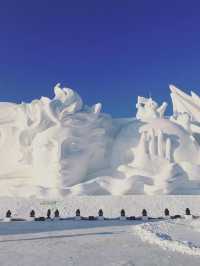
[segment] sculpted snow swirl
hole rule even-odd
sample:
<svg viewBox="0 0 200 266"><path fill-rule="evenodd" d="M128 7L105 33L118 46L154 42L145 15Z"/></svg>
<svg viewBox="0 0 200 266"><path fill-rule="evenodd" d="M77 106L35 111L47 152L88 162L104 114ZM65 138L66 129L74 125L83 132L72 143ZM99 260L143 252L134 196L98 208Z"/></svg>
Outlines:
<svg viewBox="0 0 200 266"><path fill-rule="evenodd" d="M35 100L28 104L0 103L0 190L1 196L12 196L56 198L68 195L111 195L144 194L152 195L161 194L200 194L200 97L193 92L189 95L170 84L171 95L173 106L173 114L170 118L164 116L167 105L165 102L160 106L150 98L138 97L136 118L129 118L113 119L108 115L101 112L101 104L98 103L91 107L84 105L79 95L69 88L61 89L59 83L54 87L55 97L51 99L43 97L39 100Z"/></svg>

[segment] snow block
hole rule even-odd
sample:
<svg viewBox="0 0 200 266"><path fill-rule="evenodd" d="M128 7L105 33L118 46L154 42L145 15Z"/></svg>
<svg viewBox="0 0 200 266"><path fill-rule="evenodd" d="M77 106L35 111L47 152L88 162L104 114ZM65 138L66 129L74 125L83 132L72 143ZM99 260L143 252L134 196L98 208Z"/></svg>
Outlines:
<svg viewBox="0 0 200 266"><path fill-rule="evenodd" d="M147 221L149 219L148 216L142 216L142 220L145 221Z"/></svg>
<svg viewBox="0 0 200 266"><path fill-rule="evenodd" d="M6 222L10 222L12 218L10 217L5 217L3 221Z"/></svg>
<svg viewBox="0 0 200 266"><path fill-rule="evenodd" d="M99 216L98 215L97 220L104 220L104 216Z"/></svg>
<svg viewBox="0 0 200 266"><path fill-rule="evenodd" d="M184 215L184 218L189 220L194 218L193 217L190 213L190 215Z"/></svg>
<svg viewBox="0 0 200 266"><path fill-rule="evenodd" d="M55 217L54 216L53 221L59 221L60 219L60 217Z"/></svg>
<svg viewBox="0 0 200 266"><path fill-rule="evenodd" d="M30 221L35 221L35 217L29 217L25 220Z"/></svg>

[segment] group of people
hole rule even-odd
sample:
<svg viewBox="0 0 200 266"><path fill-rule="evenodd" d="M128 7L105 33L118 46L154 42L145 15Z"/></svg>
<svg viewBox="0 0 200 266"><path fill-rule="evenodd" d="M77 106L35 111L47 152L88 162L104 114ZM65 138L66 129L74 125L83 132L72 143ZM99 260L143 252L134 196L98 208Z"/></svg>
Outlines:
<svg viewBox="0 0 200 266"><path fill-rule="evenodd" d="M36 215L35 210L32 209L30 213L30 217L36 220L43 220L55 218L60 218L60 213L58 209L55 210L52 216L52 212L51 209L48 209L47 212L46 217L42 217L36 218ZM165 218L166 217L177 218L181 218L181 216L179 215L170 216L169 208L168 210L167 207L164 211ZM11 209L6 212L6 218L11 219L12 217ZM101 209L99 209L98 213L98 217L104 218L103 210ZM125 210L123 208L120 212L120 217L122 217L126 218L126 216ZM145 209L143 209L141 215L142 213L142 217L144 217L148 218L147 210ZM185 211L185 215L187 216L191 216L191 212L189 208L186 208ZM80 209L77 209L75 213L76 217L81 217L81 214ZM89 220L93 220L96 218L93 216L89 216ZM132 220L133 219L135 219L135 216L130 216L132 217L127 217L128 218Z"/></svg>

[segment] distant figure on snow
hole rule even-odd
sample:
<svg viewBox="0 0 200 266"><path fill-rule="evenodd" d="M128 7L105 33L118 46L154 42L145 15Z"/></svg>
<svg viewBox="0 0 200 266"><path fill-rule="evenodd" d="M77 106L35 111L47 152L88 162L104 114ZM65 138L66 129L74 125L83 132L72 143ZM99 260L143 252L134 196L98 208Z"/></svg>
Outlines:
<svg viewBox="0 0 200 266"><path fill-rule="evenodd" d="M147 216L147 212L146 209L143 209L142 212L142 216Z"/></svg>
<svg viewBox="0 0 200 266"><path fill-rule="evenodd" d="M47 219L51 219L51 210L49 208L47 211Z"/></svg>
<svg viewBox="0 0 200 266"><path fill-rule="evenodd" d="M30 215L31 218L34 218L35 216L35 211L33 210L31 210Z"/></svg>
<svg viewBox="0 0 200 266"><path fill-rule="evenodd" d="M6 218L11 218L11 211L9 209L6 213Z"/></svg>
<svg viewBox="0 0 200 266"><path fill-rule="evenodd" d="M125 217L125 210L123 208L121 211L121 217Z"/></svg>
<svg viewBox="0 0 200 266"><path fill-rule="evenodd" d="M191 215L190 209L188 208L186 208L185 213L187 215Z"/></svg>
<svg viewBox="0 0 200 266"><path fill-rule="evenodd" d="M166 208L164 211L165 216L169 216L169 210Z"/></svg>
<svg viewBox="0 0 200 266"><path fill-rule="evenodd" d="M54 214L55 218L59 218L60 216L59 211L60 210L56 209Z"/></svg>
<svg viewBox="0 0 200 266"><path fill-rule="evenodd" d="M101 208L98 213L98 214L101 218L103 216L103 212Z"/></svg>
<svg viewBox="0 0 200 266"><path fill-rule="evenodd" d="M80 210L78 208L76 211L76 216L80 216Z"/></svg>

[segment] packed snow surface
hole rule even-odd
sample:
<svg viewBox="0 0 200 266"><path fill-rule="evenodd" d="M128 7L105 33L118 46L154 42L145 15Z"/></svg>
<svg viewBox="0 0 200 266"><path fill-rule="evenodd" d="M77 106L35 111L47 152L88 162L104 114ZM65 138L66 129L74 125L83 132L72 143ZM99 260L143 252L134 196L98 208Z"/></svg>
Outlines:
<svg viewBox="0 0 200 266"><path fill-rule="evenodd" d="M58 200L36 199L1 197L0 202L0 265L5 266L11 266L15 265L20 266L42 266L46 265L53 266L57 265L62 266L94 266L100 266L104 265L111 266L151 266L159 265L184 266L189 265L194 266L198 266L200 262L200 196L180 196L164 195L160 196L134 195L132 196L101 196L97 197L85 196L68 196L64 199ZM54 217L54 211L58 209L63 220L30 221L30 212L33 208L37 217L46 216L48 208L52 210L52 217ZM110 219L104 220L74 220L75 210L79 208L82 216L85 217L92 216L97 217L100 207L103 211L104 217ZM10 208L14 220L25 219L29 221L18 221L4 222L5 214ZM171 216L178 214L183 217L180 219L163 219L165 208L168 208ZM120 210L124 208L126 216L135 216L138 220L119 220ZM140 220L142 209L146 208L150 220L144 221ZM188 206L195 218L191 216L184 216L185 210Z"/></svg>
<svg viewBox="0 0 200 266"><path fill-rule="evenodd" d="M195 220L190 217L189 218L173 220L162 221L154 223L149 222L138 226L134 227L134 232L144 241L157 245L166 250L169 250L179 252L183 254L193 255L196 256L200 256L200 220L196 218Z"/></svg>
<svg viewBox="0 0 200 266"><path fill-rule="evenodd" d="M154 266L158 265L167 266L184 266L188 265L193 266L198 266L200 262L200 243L199 220L191 221L182 219L178 220L170 220L162 221L154 220L146 222L138 221L122 221L118 220L112 221L56 221L34 222L0 222L0 265L5 266L11 266L15 265L24 266L42 266L46 265L53 266L57 265L62 266L66 265L71 266L100 266L104 265L111 266Z"/></svg>
<svg viewBox="0 0 200 266"><path fill-rule="evenodd" d="M55 95L53 99L42 97L29 103L16 104L12 103L0 103L0 159L1 163L0 172L0 196L46 198L50 199L78 195L128 195L132 194L153 195L161 195L165 194L176 195L186 194L193 195L200 195L200 97L192 91L191 96L170 84L170 88L173 105L173 114L167 118L164 114L168 104L164 102L160 105L151 98L138 97L136 106L137 110L136 117L128 118L114 119L109 115L101 112L102 105L98 103L90 107L84 104L80 96L70 88L61 88L58 83L54 89Z"/></svg>

